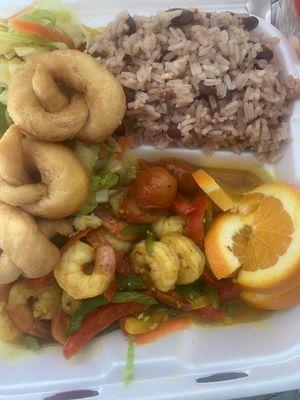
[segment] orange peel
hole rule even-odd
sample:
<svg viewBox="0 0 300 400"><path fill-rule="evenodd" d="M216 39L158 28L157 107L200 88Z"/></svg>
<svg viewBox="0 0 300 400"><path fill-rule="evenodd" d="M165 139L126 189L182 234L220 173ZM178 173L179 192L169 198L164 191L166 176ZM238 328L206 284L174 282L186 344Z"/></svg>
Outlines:
<svg viewBox="0 0 300 400"><path fill-rule="evenodd" d="M299 249L300 237L300 194L299 190L290 186L278 183L266 183L247 193L243 196L238 204L238 210L218 216L213 222L210 229L205 238L205 248L208 261L215 276L219 279L235 274L237 283L246 290L264 293L281 293L292 289L300 283L300 253Z"/></svg>
<svg viewBox="0 0 300 400"><path fill-rule="evenodd" d="M276 310L286 309L292 307L300 302L300 285L299 285L290 290L286 292L280 293L269 293L271 294L253 292L249 291L241 291L240 297L248 304L257 308Z"/></svg>
<svg viewBox="0 0 300 400"><path fill-rule="evenodd" d="M221 188L214 178L213 178L203 170L199 169L200 170L194 171L192 175L196 182L199 186L211 199L221 210L226 211L234 208L235 204L234 200Z"/></svg>

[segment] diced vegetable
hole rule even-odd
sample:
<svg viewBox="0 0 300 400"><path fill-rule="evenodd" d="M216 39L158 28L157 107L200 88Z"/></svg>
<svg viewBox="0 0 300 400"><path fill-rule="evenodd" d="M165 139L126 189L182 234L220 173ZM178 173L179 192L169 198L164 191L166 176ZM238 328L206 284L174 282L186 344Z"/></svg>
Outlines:
<svg viewBox="0 0 300 400"><path fill-rule="evenodd" d="M108 243L112 246L115 251L121 251L125 253L129 252L131 245L131 243L127 241L124 241L118 238L107 231L103 229L101 232L106 239Z"/></svg>
<svg viewBox="0 0 300 400"><path fill-rule="evenodd" d="M76 217L73 222L73 224L74 228L78 231L82 231L88 228L92 228L95 229L101 226L101 220L99 217L92 215L83 215L85 216Z"/></svg>
<svg viewBox="0 0 300 400"><path fill-rule="evenodd" d="M92 176L90 179L90 188L91 190L96 192L105 189L109 189L117 185L119 180L119 176L115 173L109 172L103 176L97 175Z"/></svg>
<svg viewBox="0 0 300 400"><path fill-rule="evenodd" d="M97 308L107 303L107 299L103 296L102 295L90 299L84 300L80 306L76 311L74 315L71 319L67 329L66 332L69 336L72 333L76 332L80 327L85 316L92 311Z"/></svg>
<svg viewBox="0 0 300 400"><path fill-rule="evenodd" d="M108 202L109 198L108 189L104 189L97 192L96 193L96 200L97 204L104 204Z"/></svg>
<svg viewBox="0 0 300 400"><path fill-rule="evenodd" d="M118 276L117 279L117 289L120 290L124 290L128 289L135 290L142 290L147 288L145 284L142 279L138 276L134 275L127 275L123 276Z"/></svg>
<svg viewBox="0 0 300 400"><path fill-rule="evenodd" d="M119 216L119 212L120 204L124 195L124 192L122 191L119 192L109 197L109 203L111 207L113 214L117 217Z"/></svg>
<svg viewBox="0 0 300 400"><path fill-rule="evenodd" d="M74 149L73 149L75 154L79 159L87 170L90 171L94 166L98 158L99 146L99 145L88 146L79 141L76 141Z"/></svg>
<svg viewBox="0 0 300 400"><path fill-rule="evenodd" d="M185 297L187 299L192 301L199 297L202 294L198 291L200 290L196 290L195 285L191 284L186 284L188 285L179 285L178 284L177 289L181 295Z"/></svg>
<svg viewBox="0 0 300 400"><path fill-rule="evenodd" d="M40 344L36 337L33 336L28 334L25 334L23 337L27 348L35 351L39 349L40 348Z"/></svg>
<svg viewBox="0 0 300 400"><path fill-rule="evenodd" d="M166 309L161 309L156 311L149 315L143 315L144 313L141 314L136 317L128 317L125 322L125 329L127 333L132 335L141 334L155 330L158 326L160 324L168 319L168 315Z"/></svg>
<svg viewBox="0 0 300 400"><path fill-rule="evenodd" d="M112 303L123 303L133 301L139 303L150 304L155 304L156 300L152 297L148 295L138 292L130 291L132 292L120 292L115 294L112 299L111 298Z"/></svg>
<svg viewBox="0 0 300 400"><path fill-rule="evenodd" d="M214 309L218 309L220 304L220 300L219 298L218 291L212 286L207 284L201 283L199 285L199 289L207 296L211 304Z"/></svg>
<svg viewBox="0 0 300 400"><path fill-rule="evenodd" d="M204 218L205 214L208 204L208 200L207 196L200 196L194 203L196 209L188 214L187 219L187 227L186 225L187 234L198 246L202 246L202 243L204 235Z"/></svg>
<svg viewBox="0 0 300 400"><path fill-rule="evenodd" d="M134 340L135 340L133 336L129 336L128 339L128 346L127 355L124 373L124 384L125 386L128 385L133 378L134 376Z"/></svg>
<svg viewBox="0 0 300 400"><path fill-rule="evenodd" d="M141 239L146 236L147 232L149 229L149 225L147 224L136 224L134 225L129 225L125 227L122 231L122 234L126 237L135 237L135 240L140 239Z"/></svg>
<svg viewBox="0 0 300 400"><path fill-rule="evenodd" d="M63 354L68 359L74 355L91 339L97 334L105 329L113 323L126 316L144 311L149 305L133 302L127 302L129 303L115 304L108 304L89 314L84 320L79 330L70 335L63 348Z"/></svg>
<svg viewBox="0 0 300 400"><path fill-rule="evenodd" d="M147 237L145 241L145 245L148 255L151 256L152 254L153 249L154 245L155 235L152 231L147 231Z"/></svg>
<svg viewBox="0 0 300 400"><path fill-rule="evenodd" d="M138 169L138 161L136 157L132 155L125 155L122 161L125 172L124 176L121 177L121 182L123 185L127 185L132 182L132 180L136 178Z"/></svg>
<svg viewBox="0 0 300 400"><path fill-rule="evenodd" d="M192 321L190 317L186 316L182 316L175 319L174 319L164 322L158 326L156 330L146 333L139 335L137 335L135 340L137 344L145 344L150 343L158 339L174 332L186 329L189 327Z"/></svg>

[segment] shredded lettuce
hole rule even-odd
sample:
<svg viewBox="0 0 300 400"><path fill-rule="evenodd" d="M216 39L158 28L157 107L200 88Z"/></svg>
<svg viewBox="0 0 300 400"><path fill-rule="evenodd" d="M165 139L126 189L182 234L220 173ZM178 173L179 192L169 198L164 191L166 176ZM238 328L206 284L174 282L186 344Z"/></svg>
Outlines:
<svg viewBox="0 0 300 400"><path fill-rule="evenodd" d="M98 159L99 145L95 145L89 146L85 145L81 142L80 141L76 141L74 149L73 149L75 154L77 157L82 163L86 169L90 172L93 168L95 164Z"/></svg>
<svg viewBox="0 0 300 400"><path fill-rule="evenodd" d="M22 61L16 58L11 60L8 60L0 58L0 102L5 105L6 105L7 90L9 85L10 80L12 73L18 69L23 63ZM1 46L1 31L0 33L0 48Z"/></svg>
<svg viewBox="0 0 300 400"><path fill-rule="evenodd" d="M26 21L29 21L42 24L52 28L54 27L57 19L54 13L48 10L40 8L41 9L34 9L28 12L26 12L18 16L18 19Z"/></svg>

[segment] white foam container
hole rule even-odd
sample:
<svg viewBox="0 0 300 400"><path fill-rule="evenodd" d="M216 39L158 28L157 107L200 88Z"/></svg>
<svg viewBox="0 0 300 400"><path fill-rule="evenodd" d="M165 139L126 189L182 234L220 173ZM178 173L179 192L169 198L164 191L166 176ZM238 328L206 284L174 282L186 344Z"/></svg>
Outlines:
<svg viewBox="0 0 300 400"><path fill-rule="evenodd" d="M59 346L48 347L35 354L25 350L18 350L4 345L0 346L0 400L43 400L57 393L79 390L95 390L87 393L85 398L92 394L96 396L92 399L109 400L125 399L136 400L200 400L223 400L300 388L300 305L287 311L275 313L264 321L224 327L193 327L187 330L162 339L155 343L136 348L136 358L135 379L127 388L123 387L123 371L127 348L127 344L120 332L115 332L92 341L80 354L69 361L64 360ZM141 0L115 0L110 3L90 0L82 1L71 0L64 2L73 8L84 22L95 26L104 24L113 19L116 13L124 9L134 13L149 14L168 7L185 6L196 6L211 10L219 10L246 11L243 2L232 0L229 5L222 1L181 0L153 0L149 2ZM258 170L258 161L250 153L239 156L223 151L218 152L208 158L198 151L172 149L156 152L150 147L146 146L138 151L145 158L159 158L171 154L202 165L233 166ZM296 101L291 119L291 132L292 142L286 145L283 159L273 167L278 179L291 183L300 185L300 101ZM283 64L285 73L300 76L299 62L286 39L273 27L260 20L260 27L269 35L278 36L281 40L277 48L277 53ZM5 0L0 0L0 15L3 16L27 4L27 1L14 1L10 3ZM67 399L78 398L73 393Z"/></svg>

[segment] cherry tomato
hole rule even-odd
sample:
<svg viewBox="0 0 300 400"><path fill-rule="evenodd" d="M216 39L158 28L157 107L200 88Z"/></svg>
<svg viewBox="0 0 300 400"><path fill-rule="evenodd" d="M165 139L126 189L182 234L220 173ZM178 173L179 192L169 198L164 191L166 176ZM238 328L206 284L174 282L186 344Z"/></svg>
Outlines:
<svg viewBox="0 0 300 400"><path fill-rule="evenodd" d="M189 200L183 197L181 197L177 196L172 206L172 209L178 214L186 216L187 215L193 211L196 210L196 206Z"/></svg>
<svg viewBox="0 0 300 400"><path fill-rule="evenodd" d="M152 211L144 210L139 207L131 190L126 192L120 205L120 213L123 219L124 219L128 222L135 224L151 224L159 218L161 214L161 210L154 210Z"/></svg>
<svg viewBox="0 0 300 400"><path fill-rule="evenodd" d="M192 173L197 170L196 166L186 161L174 158L165 158L154 163L159 166L164 167L176 178L178 185L178 191L182 194L188 196L192 195L199 191L199 187L192 176Z"/></svg>
<svg viewBox="0 0 300 400"><path fill-rule="evenodd" d="M146 210L161 209L170 207L173 203L175 199L177 190L177 183L175 178L170 174L166 168L157 166L139 171L136 179L132 183L133 194L138 206Z"/></svg>

